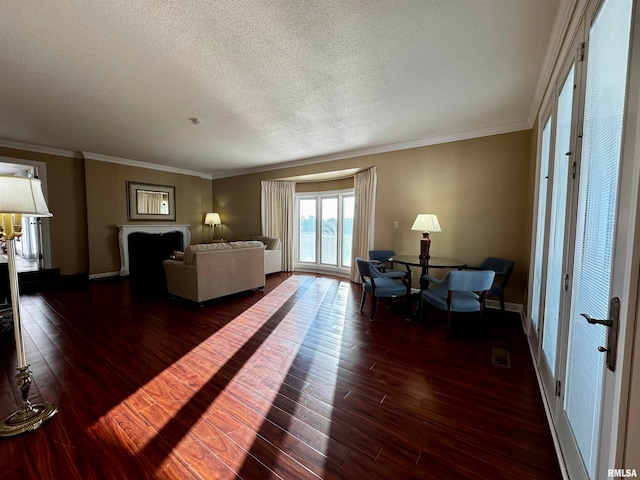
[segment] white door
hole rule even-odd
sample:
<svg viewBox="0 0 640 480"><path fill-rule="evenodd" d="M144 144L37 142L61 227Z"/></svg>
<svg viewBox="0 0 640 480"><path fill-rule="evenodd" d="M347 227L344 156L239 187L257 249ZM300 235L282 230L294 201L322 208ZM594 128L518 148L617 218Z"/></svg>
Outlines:
<svg viewBox="0 0 640 480"><path fill-rule="evenodd" d="M544 263L544 301L540 306L541 328L541 341L539 345L538 362L543 385L550 407L555 415L557 399L556 393L558 384L564 373L561 360L563 335L566 325L561 321L562 313L567 310L569 258L568 251L569 227L572 211L575 181L575 169L579 155L577 151L577 126L579 115L579 88L582 64L578 60L582 38L575 40L570 51L575 53L567 59L555 88L553 115L555 126L553 133L552 163L548 177L550 194L547 201L549 208L547 231L547 257Z"/></svg>
<svg viewBox="0 0 640 480"><path fill-rule="evenodd" d="M611 335L612 328L588 323L585 317L606 321L610 312L610 299L619 297L625 312L630 297L623 292L627 273L628 251L615 248L617 237L625 238L633 222L625 215L620 215L620 199L629 196L630 183L620 181L624 163L634 159L622 157L632 0L605 0L586 17L590 21L588 39L581 154L578 169L578 192L575 221L575 238L569 252L572 257L572 273L569 277L570 291L570 305L568 309L568 335L564 365L565 371L557 429L564 458L571 478L607 478L607 470L616 467L611 453L616 434L615 417L619 404L614 401L618 372L607 368L605 364L606 353L598 349L607 345L607 335Z"/></svg>
<svg viewBox="0 0 640 480"><path fill-rule="evenodd" d="M552 154L551 142L553 126L553 114L548 110L543 117L540 139L538 147L540 154L539 169L537 173L536 200L536 220L535 235L533 239L534 249L530 276L531 294L529 307L530 319L527 332L534 352L538 351L540 334L542 327L543 300L547 261L546 262L547 212L548 208L549 176Z"/></svg>

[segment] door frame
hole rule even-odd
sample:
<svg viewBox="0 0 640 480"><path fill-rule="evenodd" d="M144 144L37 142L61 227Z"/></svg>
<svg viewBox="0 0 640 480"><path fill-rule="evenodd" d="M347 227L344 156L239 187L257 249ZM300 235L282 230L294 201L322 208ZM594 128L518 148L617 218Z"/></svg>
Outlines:
<svg viewBox="0 0 640 480"><path fill-rule="evenodd" d="M625 458L624 453L632 450L627 443L627 423L631 401L636 408L640 401L640 389L637 385L635 398L630 398L635 325L640 311L638 304L640 283L640 117L640 48L634 46L640 46L640 9L634 0L632 12L628 78L621 151L621 161L614 254L614 268L618 273L612 281L610 297L618 296L621 300L616 373L611 373L607 369L603 379L603 395L608 396L610 408L604 408L601 415L600 436L601 440L598 447L598 477L607 478L607 469L637 467L639 458ZM593 20L603 0L577 0L574 5L573 14L564 31L564 40L558 51L538 116L537 166L535 174L532 220L532 240L530 257L529 312L528 336L538 380L563 476L568 479L569 471L559 441L557 425L552 414L553 404L546 395L538 362L542 339L536 338L534 343L531 337L531 297L532 275L535 258L535 246L540 168L540 151L543 125L542 120L547 121L550 105L555 103L556 85L565 77L565 65L576 36L580 37L584 27L586 39ZM575 223L572 218L570 242L574 240ZM581 123L583 104L582 98L579 106ZM557 401L558 409L563 409L563 401ZM582 71L581 81L585 81L586 71ZM567 333L563 333L562 342L566 342ZM574 258L569 258L571 269ZM640 360L640 353L635 356Z"/></svg>
<svg viewBox="0 0 640 480"><path fill-rule="evenodd" d="M629 402L632 362L624 360L633 359L634 330L638 319L638 291L640 276L640 120L637 115L640 110L640 41L640 9L634 0L632 10L627 92L622 141L622 159L618 205L618 215L625 215L627 228L624 232L616 232L614 249L616 258L623 251L621 265L624 269L621 280L613 282L611 297L627 298L627 302L621 302L616 375L611 375L607 369L603 387L604 395L613 395L613 410L603 412L600 429L610 437L609 445L601 445L599 457L601 467L599 474L607 475L606 468L623 468ZM605 461L614 462L609 465L604 465ZM627 465L637 469L639 465Z"/></svg>
<svg viewBox="0 0 640 480"><path fill-rule="evenodd" d="M47 176L47 164L44 162L19 158L0 156L0 163L6 163L30 166L31 167L36 167L38 172L37 178L41 180L41 185L44 197L49 205L48 195ZM51 251L50 221L48 217L41 217L39 219L41 227L41 239L40 252L43 258L42 267L46 269L52 268Z"/></svg>
<svg viewBox="0 0 640 480"><path fill-rule="evenodd" d="M544 310L544 293L546 285L546 269L542 269L540 281L537 317L537 325L534 325L533 318L534 314L533 309L534 296L531 290L528 295L526 324L526 331L529 341L532 356L537 360L540 344L540 335L543 325L543 319L541 314ZM537 225L540 208L540 191L542 180L543 163L541 157L538 155L536 164L532 218L533 226L531 233L531 245L528 286L530 290L535 281L535 272L536 252L538 245ZM546 125L550 120L549 145L547 163L547 178L550 177L551 160L555 153L555 112L553 99L546 101L538 116L537 131L537 141L536 145L537 151L540 155L544 141L544 130ZM549 200L550 190L547 183L544 208L545 214L543 238L545 242L542 246L541 259L544 264L547 260L548 245L546 241L548 234L547 221L550 211L550 204Z"/></svg>
<svg viewBox="0 0 640 480"><path fill-rule="evenodd" d="M580 92L584 84L584 73L583 64L578 58L578 49L583 40L582 29L578 29L573 36L568 53L561 63L552 90L552 95L554 127L552 136L554 143L552 151L555 159L558 124L558 100L565 82L572 67L574 71L574 90L572 101L570 141L571 160L579 166L582 146L578 134L583 113L584 103L580 97ZM566 365L564 361L567 354L569 327L569 321L561 315L570 307L570 289L566 288L561 293L559 304L555 362L554 366L546 364L543 346L546 317L541 315L540 335L538 340L537 361L542 386L548 399L550 412L555 421L561 412L564 398L564 387L558 395L554 384L559 380L563 381L566 373ZM577 174L571 179L567 178L567 193L565 207L565 223L563 235L563 275L573 271L573 256L566 250L575 240L575 208L578 199ZM553 190L556 186L551 183L548 201L548 211L551 215ZM550 170L549 175L551 179L556 167L554 163L554 168ZM542 294L546 294L546 285ZM540 302L544 308L546 302ZM556 374L552 376L552 369Z"/></svg>

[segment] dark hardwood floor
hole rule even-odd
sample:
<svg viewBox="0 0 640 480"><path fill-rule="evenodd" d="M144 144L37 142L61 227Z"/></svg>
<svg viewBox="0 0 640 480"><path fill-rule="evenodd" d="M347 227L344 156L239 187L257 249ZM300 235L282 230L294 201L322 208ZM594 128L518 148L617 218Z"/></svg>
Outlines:
<svg viewBox="0 0 640 480"><path fill-rule="evenodd" d="M344 279L304 274L269 276L265 290L231 297L196 307L131 290L127 281L93 283L86 288L23 296L23 316L27 357L34 377L30 400L57 403L60 412L35 432L0 440L0 478L5 479L268 479L555 479L561 477L527 345L518 316L489 309L481 322L476 318L457 318L450 343L445 341L444 318L432 309L426 322L405 321L401 309L379 307L375 323L368 322L369 299L363 314L359 313L360 287ZM13 335L0 338L0 414L3 418L15 410L19 396L14 380L16 364ZM492 346L509 350L511 368L491 364Z"/></svg>

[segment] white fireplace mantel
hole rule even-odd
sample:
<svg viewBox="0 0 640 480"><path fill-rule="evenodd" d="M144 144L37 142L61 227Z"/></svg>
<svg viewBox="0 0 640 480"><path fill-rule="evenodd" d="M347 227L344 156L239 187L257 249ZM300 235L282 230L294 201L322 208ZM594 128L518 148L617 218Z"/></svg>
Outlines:
<svg viewBox="0 0 640 480"><path fill-rule="evenodd" d="M182 249L189 245L191 240L190 225L186 224L177 224L149 225L141 224L131 225L116 225L118 229L118 239L120 251L121 264L120 275L125 276L129 275L129 263L128 236L132 233L140 232L145 233L165 233L177 231L182 233Z"/></svg>

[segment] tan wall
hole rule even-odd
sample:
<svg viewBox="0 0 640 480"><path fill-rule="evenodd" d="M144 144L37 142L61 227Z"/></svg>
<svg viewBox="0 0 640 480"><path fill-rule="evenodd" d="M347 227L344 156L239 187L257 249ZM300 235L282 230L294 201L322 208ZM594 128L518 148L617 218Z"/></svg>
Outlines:
<svg viewBox="0 0 640 480"><path fill-rule="evenodd" d="M297 183L296 186L296 193L315 192L344 190L349 189L354 187L354 180L353 176L348 178L330 181Z"/></svg>
<svg viewBox="0 0 640 480"><path fill-rule="evenodd" d="M0 148L0 155L46 162L49 181L49 206L55 217L51 218L52 263L61 268L63 275L86 273L96 274L119 271L116 224L127 223L126 180L176 186L177 223L191 224L192 243L209 240L210 230L201 224L206 211L219 211L224 224L216 230L216 238L260 233L260 180L352 168L365 168L375 164L378 172L378 187L375 243L377 247L394 249L399 253L417 252L420 234L409 229L417 213L437 213L444 231L432 235L432 254L438 256L451 256L475 265L490 254L516 260L516 268L506 300L522 304L526 287L531 214L531 202L527 196L530 188L531 130L432 146L285 169L210 181L196 177L91 160L82 160ZM348 180L313 186L299 184L297 190L346 188L352 183ZM393 228L393 221L399 221L399 229Z"/></svg>
<svg viewBox="0 0 640 480"><path fill-rule="evenodd" d="M33 160L46 163L48 190L48 206L53 215L49 220L51 235L52 266L61 268L61 275L71 275L88 273L87 215L85 199L84 170L84 160L10 149L0 147L0 156L21 159Z"/></svg>
<svg viewBox="0 0 640 480"><path fill-rule="evenodd" d="M60 267L62 275L93 274L120 271L120 262L115 225L127 223L126 180L176 186L176 223L191 224L192 242L196 243L210 238L211 232L202 223L206 212L211 210L212 201L210 180L192 176L77 158L72 158L0 147L0 156L4 157L45 162L47 169L48 206L54 217L50 219L52 267Z"/></svg>
<svg viewBox="0 0 640 480"><path fill-rule="evenodd" d="M85 164L86 199L88 215L88 240L90 275L120 271L120 258L116 224L189 224L192 237L191 242L196 244L211 235L209 228L203 225L204 215L211 209L211 181L198 177L86 159ZM127 181L171 186L175 186L176 210L176 222L151 222L131 221L127 220Z"/></svg>
<svg viewBox="0 0 640 480"><path fill-rule="evenodd" d="M378 178L375 229L375 247L394 249L398 253L417 253L421 234L409 230L417 213L436 213L444 232L432 234L432 255L453 257L475 265L488 256L499 256L515 260L516 268L506 295L506 301L523 303L528 268L531 214L531 203L528 198L529 193L532 131L526 130L513 133L329 162L216 180L212 184L214 210L221 213L224 237L260 232L260 181L327 171L376 166ZM393 221L398 221L399 227L393 228Z"/></svg>

